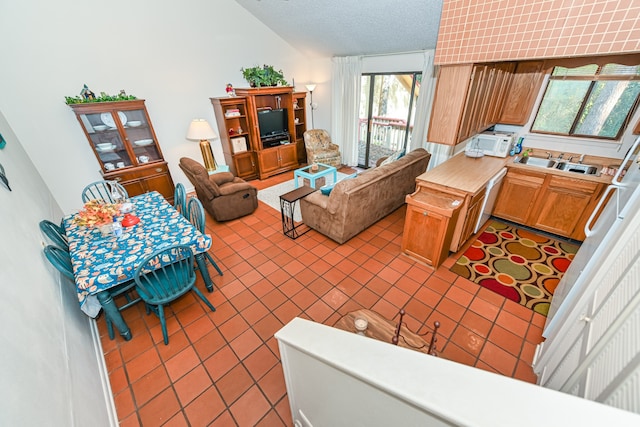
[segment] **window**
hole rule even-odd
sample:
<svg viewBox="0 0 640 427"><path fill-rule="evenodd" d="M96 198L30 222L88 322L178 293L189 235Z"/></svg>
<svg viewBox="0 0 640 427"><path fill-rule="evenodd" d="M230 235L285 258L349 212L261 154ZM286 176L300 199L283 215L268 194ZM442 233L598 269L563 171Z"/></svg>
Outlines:
<svg viewBox="0 0 640 427"><path fill-rule="evenodd" d="M406 73L366 73L361 76L361 89L359 115L358 166L366 168L375 166L377 161L381 158L402 150L409 146L413 129L413 122L415 114L415 106L420 89L421 73L415 72Z"/></svg>
<svg viewBox="0 0 640 427"><path fill-rule="evenodd" d="M551 75L542 101L539 108L531 130L533 132L582 137L589 137L615 140L620 138L637 105L640 92L640 66L631 66L615 64L608 64L601 66L593 64L573 68L555 67Z"/></svg>

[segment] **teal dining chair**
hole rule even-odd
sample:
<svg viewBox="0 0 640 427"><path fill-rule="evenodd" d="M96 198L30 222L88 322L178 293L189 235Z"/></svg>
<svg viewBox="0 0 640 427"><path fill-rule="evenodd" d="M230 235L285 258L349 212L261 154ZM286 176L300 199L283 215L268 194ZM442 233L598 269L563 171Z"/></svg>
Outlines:
<svg viewBox="0 0 640 427"><path fill-rule="evenodd" d="M174 208L184 216L187 217L187 208L186 191L184 185L180 183L175 185L174 200Z"/></svg>
<svg viewBox="0 0 640 427"><path fill-rule="evenodd" d="M115 203L123 200L129 198L127 191L122 185L115 181L104 181L97 181L90 184L85 187L82 192L82 201L85 203L91 200L102 200L109 203Z"/></svg>
<svg viewBox="0 0 640 427"><path fill-rule="evenodd" d="M189 199L187 206L187 217L191 223L196 229L205 235L206 222L205 224L205 212L202 204L198 198L194 197ZM205 253L205 257L212 265L218 272L222 277L223 273L208 251Z"/></svg>
<svg viewBox="0 0 640 427"><path fill-rule="evenodd" d="M64 231L62 227L48 220L42 220L39 224L40 230L50 239L53 244L62 249L68 252L69 248L67 239Z"/></svg>
<svg viewBox="0 0 640 427"><path fill-rule="evenodd" d="M53 245L49 245L44 248L44 252L46 257L51 264L64 276L74 282L75 278L74 277L72 265L71 260L69 253L65 250L59 247Z"/></svg>
<svg viewBox="0 0 640 427"><path fill-rule="evenodd" d="M49 245L44 248L45 256L54 267L75 285L75 279L71 259L68 251L53 245ZM126 303L117 306L119 311L125 310L141 301L140 297L134 293L136 284L134 280L131 280L108 290L115 301L121 294L126 301ZM105 314L105 320L110 340L115 338L115 334L111 320Z"/></svg>
<svg viewBox="0 0 640 427"><path fill-rule="evenodd" d="M137 292L145 303L147 308L147 315L151 310L158 316L160 321L165 345L169 343L164 310L165 306L184 295L189 291L193 291L212 311L217 310L195 286L196 277L194 267L194 254L188 245L175 245L157 251L146 257L136 269L134 277Z"/></svg>

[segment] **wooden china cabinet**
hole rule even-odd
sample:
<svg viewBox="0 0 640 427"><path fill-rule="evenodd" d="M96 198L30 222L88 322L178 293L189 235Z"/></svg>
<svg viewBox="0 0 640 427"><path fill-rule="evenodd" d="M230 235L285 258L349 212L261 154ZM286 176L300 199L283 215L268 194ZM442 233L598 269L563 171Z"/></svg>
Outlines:
<svg viewBox="0 0 640 427"><path fill-rule="evenodd" d="M122 184L130 196L137 195L156 190L172 203L174 195L174 184L149 117L143 100L85 103L69 105L73 110L100 165L102 175L105 180L113 180Z"/></svg>
<svg viewBox="0 0 640 427"><path fill-rule="evenodd" d="M306 114L306 92L293 92L293 108L295 132L295 138L298 161L301 164L307 164L307 159L306 150L304 142L304 133L307 129Z"/></svg>

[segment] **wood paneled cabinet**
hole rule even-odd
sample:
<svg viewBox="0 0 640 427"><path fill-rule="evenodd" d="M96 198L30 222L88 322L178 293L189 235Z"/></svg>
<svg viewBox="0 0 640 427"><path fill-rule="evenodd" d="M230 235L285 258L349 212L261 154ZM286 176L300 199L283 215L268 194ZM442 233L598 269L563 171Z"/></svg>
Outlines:
<svg viewBox="0 0 640 427"><path fill-rule="evenodd" d="M545 180L546 175L543 173L536 173L523 170L509 169L504 179L494 207L493 215L522 224L526 225L530 223L529 219L535 206L537 199Z"/></svg>
<svg viewBox="0 0 640 427"><path fill-rule="evenodd" d="M132 101L102 102L70 105L80 124L100 166L102 175L105 180L114 180L120 182L131 197L150 191L157 191L172 203L175 187L146 109L144 100L130 100Z"/></svg>
<svg viewBox="0 0 640 427"><path fill-rule="evenodd" d="M521 170L510 169L505 178L494 209L493 215L541 230L577 240L584 240L584 225L588 219L604 189L604 184L596 182L551 174L537 173Z"/></svg>
<svg viewBox="0 0 640 427"><path fill-rule="evenodd" d="M260 172L263 175L268 176L274 173L278 173L284 170L289 170L298 166L297 150L295 144L290 144L286 145L282 145L277 147L260 150L258 153L258 160Z"/></svg>
<svg viewBox="0 0 640 427"><path fill-rule="evenodd" d="M219 98L210 98L215 113L217 126L219 131L225 162L229 166L230 170L234 175L244 179L253 179L258 177L258 169L256 159L256 145L250 130L252 127L248 113L247 100L243 97L223 97Z"/></svg>
<svg viewBox="0 0 640 427"><path fill-rule="evenodd" d="M306 92L293 92L293 107L295 131L295 138L298 162L300 164L307 164L307 159L306 150L304 142L304 133L307 129L306 104Z"/></svg>
<svg viewBox="0 0 640 427"><path fill-rule="evenodd" d="M520 63L509 62L478 64L461 64L440 66L430 121L428 141L451 145L456 145L498 123L524 125L530 116L544 77L543 61L525 61Z"/></svg>
<svg viewBox="0 0 640 427"><path fill-rule="evenodd" d="M439 72L430 122L428 138L430 142L436 142L449 145L455 145L484 130L497 123L500 117L515 63L492 63L488 64L467 64L442 66Z"/></svg>
<svg viewBox="0 0 640 427"><path fill-rule="evenodd" d="M259 178L263 179L298 167L301 156L297 149L300 144L304 147L303 134L306 129L305 93L294 93L292 87L263 87L259 88L239 88L235 90L237 96L232 98L211 98L219 131L226 134L222 137L225 160L234 174L245 179ZM286 134L281 134L276 137L261 137L258 116L260 111L286 109ZM231 117L226 113L230 110L234 110L233 114L238 115ZM246 151L243 143L240 138L246 139Z"/></svg>
<svg viewBox="0 0 640 427"><path fill-rule="evenodd" d="M424 191L420 188L416 192L406 197L407 206L401 251L410 256L437 268L447 257L459 211L461 200L447 194L434 191Z"/></svg>
<svg viewBox="0 0 640 427"><path fill-rule="evenodd" d="M505 100L502 112L496 122L504 124L521 125L525 125L528 121L533 109L536 99L541 87L544 78L543 61L524 61L517 63L508 88L508 95Z"/></svg>

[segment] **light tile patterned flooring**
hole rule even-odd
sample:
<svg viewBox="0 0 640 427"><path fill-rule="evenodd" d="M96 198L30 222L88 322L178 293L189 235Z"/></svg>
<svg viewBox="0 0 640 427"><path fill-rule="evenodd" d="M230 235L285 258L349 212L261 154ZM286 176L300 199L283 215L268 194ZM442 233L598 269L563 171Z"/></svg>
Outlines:
<svg viewBox="0 0 640 427"><path fill-rule="evenodd" d="M215 292L207 293L199 274L197 285L218 309L212 313L190 292L167 309L170 343L164 346L158 319L153 315L146 315L142 304L123 312L134 338L127 342L118 336L113 341L108 339L104 319L97 320L119 420L122 426L292 426L277 344L273 334L296 316L331 325L347 312L362 308L372 309L391 319L405 307L407 326L422 333L437 319L441 324L438 346L441 357L530 382L536 382L530 365L536 345L540 342L544 317L452 273L448 269L458 257L452 255L437 271L400 254L405 208L401 208L341 246L313 230L294 241L283 236L279 212L261 203L253 215L220 224L207 217L207 228L214 242L211 252L225 274L219 277L211 266L210 273L215 283ZM290 172L266 180L251 182L259 189L293 178Z"/></svg>

